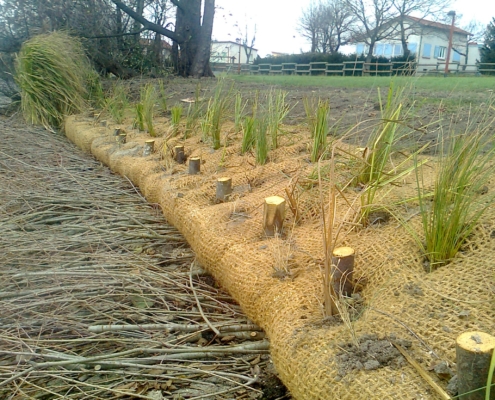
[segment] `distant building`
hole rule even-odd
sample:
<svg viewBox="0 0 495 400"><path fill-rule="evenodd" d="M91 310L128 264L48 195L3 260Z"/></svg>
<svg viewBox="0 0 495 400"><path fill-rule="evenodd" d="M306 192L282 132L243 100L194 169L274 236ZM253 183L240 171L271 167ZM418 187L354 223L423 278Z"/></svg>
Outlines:
<svg viewBox="0 0 495 400"><path fill-rule="evenodd" d="M242 45L241 43L229 41L212 41L211 49L210 62L215 63L227 63L238 64L240 59L240 64L252 64L257 57L258 53L258 50L252 47Z"/></svg>
<svg viewBox="0 0 495 400"><path fill-rule="evenodd" d="M417 65L416 69L417 73L426 73L431 70L438 70L445 66L448 49L449 37L451 25L408 16L406 20L408 43L408 48L415 57ZM475 63L479 58L479 50L478 45L469 42L470 33L458 27L454 27L453 34L452 49L449 62L449 70L456 70L474 72L476 69ZM400 40L400 30L398 26L395 29L398 33L387 40L376 42L373 52L373 56L381 56L389 58L395 57L403 55L403 51L402 44ZM364 43L356 43L356 54L367 54L367 45ZM397 19L390 24L398 24Z"/></svg>

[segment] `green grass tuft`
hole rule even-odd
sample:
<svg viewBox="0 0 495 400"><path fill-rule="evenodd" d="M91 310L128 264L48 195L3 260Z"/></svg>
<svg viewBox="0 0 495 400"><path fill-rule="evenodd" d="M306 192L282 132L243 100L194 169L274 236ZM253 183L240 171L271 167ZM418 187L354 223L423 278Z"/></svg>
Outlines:
<svg viewBox="0 0 495 400"><path fill-rule="evenodd" d="M16 80L21 92L21 105L23 114L27 122L42 125L49 129L53 127L58 128L62 125L65 116L80 112L85 108L87 95L86 80L92 71L86 58L80 42L63 32L55 32L49 34L37 36L25 42L22 47L17 59L16 72Z"/></svg>

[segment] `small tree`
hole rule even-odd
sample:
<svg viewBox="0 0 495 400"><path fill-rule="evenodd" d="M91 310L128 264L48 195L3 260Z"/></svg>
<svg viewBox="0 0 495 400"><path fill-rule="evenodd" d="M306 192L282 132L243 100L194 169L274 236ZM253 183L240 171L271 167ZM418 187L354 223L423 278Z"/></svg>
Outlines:
<svg viewBox="0 0 495 400"><path fill-rule="evenodd" d="M484 44L480 51L481 55L481 63L495 63L495 18L492 18L492 21L488 25L485 34L484 40ZM495 74L495 67L494 72Z"/></svg>

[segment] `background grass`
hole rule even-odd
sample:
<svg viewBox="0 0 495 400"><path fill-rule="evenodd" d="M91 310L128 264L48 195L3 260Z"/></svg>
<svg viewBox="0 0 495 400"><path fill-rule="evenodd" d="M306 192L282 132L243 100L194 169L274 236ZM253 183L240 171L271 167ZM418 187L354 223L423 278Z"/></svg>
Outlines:
<svg viewBox="0 0 495 400"><path fill-rule="evenodd" d="M415 88L422 89L448 91L458 91L493 90L495 86L495 77L457 77L453 76L445 78L443 77L345 77L331 76L327 77L323 76L267 75L229 75L229 77L238 82L288 86L313 86L335 88L361 88L388 87L392 80L399 86L413 85Z"/></svg>

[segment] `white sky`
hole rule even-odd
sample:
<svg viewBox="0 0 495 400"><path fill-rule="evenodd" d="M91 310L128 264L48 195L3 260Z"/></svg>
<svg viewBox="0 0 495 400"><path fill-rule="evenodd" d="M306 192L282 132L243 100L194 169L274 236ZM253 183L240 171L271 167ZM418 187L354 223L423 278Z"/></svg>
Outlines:
<svg viewBox="0 0 495 400"><path fill-rule="evenodd" d="M215 16L213 35L213 40L233 40L244 35L246 23L251 37L255 24L257 29L254 47L258 49L261 57L272 52L291 53L298 53L302 51L309 51L309 45L297 30L298 21L302 9L307 7L311 0L216 0L217 10ZM495 17L495 0L457 0L447 12L451 9L455 10L458 14L463 14L461 24L465 24L474 19L486 25Z"/></svg>

